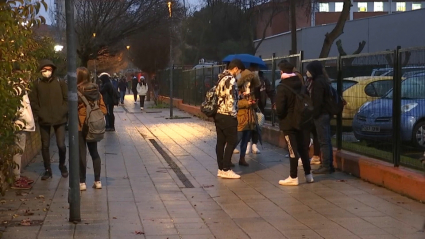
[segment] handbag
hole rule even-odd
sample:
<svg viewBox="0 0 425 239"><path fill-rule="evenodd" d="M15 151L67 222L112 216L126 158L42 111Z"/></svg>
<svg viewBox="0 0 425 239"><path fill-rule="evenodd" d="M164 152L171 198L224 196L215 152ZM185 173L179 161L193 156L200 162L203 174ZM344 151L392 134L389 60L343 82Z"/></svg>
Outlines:
<svg viewBox="0 0 425 239"><path fill-rule="evenodd" d="M261 127L264 125L265 121L265 117L263 113L262 113L258 107L256 107L255 111L258 125Z"/></svg>

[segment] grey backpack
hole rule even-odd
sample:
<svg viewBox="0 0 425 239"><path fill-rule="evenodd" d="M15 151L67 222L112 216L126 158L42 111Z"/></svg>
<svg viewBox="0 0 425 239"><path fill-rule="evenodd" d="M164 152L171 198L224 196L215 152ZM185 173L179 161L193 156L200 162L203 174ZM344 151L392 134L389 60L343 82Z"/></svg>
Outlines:
<svg viewBox="0 0 425 239"><path fill-rule="evenodd" d="M86 107L86 116L84 124L82 128L86 131L86 142L97 142L101 141L104 137L105 130L106 124L105 117L99 106L98 101L89 102L85 96L78 91L78 95L84 103Z"/></svg>

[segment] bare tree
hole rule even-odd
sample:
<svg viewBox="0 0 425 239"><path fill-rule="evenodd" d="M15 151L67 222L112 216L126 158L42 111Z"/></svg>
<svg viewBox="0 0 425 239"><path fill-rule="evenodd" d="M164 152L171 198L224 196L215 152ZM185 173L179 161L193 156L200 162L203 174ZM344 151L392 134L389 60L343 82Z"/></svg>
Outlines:
<svg viewBox="0 0 425 239"><path fill-rule="evenodd" d="M168 17L168 12L166 2L157 0L75 0L76 14L76 30L78 42L78 47L77 52L83 66L87 66L87 62L92 59L96 59L101 56L111 56L125 49L126 44L125 39L136 33L155 26L161 20Z"/></svg>

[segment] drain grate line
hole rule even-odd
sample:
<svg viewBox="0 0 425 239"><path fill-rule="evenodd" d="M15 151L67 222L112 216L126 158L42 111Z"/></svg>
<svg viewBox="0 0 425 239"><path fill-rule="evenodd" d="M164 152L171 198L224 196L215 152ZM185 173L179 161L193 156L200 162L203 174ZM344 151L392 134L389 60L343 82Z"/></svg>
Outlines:
<svg viewBox="0 0 425 239"><path fill-rule="evenodd" d="M166 162L167 162L170 167L175 173L186 188L194 188L193 184L192 184L186 176L181 170L179 167L172 159L162 147L157 143L155 139L149 139L149 140L156 149L162 156Z"/></svg>

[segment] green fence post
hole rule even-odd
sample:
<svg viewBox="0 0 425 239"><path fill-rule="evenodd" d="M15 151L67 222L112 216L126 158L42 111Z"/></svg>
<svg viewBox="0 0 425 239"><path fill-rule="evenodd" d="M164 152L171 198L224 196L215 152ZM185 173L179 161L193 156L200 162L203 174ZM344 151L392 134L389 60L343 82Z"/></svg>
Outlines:
<svg viewBox="0 0 425 239"><path fill-rule="evenodd" d="M337 62L337 91L338 95L342 95L342 80L343 82L342 75L342 62L341 55L338 55ZM336 135L337 147L338 150L341 150L342 146L342 113L341 113L337 115Z"/></svg>
<svg viewBox="0 0 425 239"><path fill-rule="evenodd" d="M276 92L276 85L274 77L275 75L276 66L275 62L275 58L276 54L274 52L272 55L272 68L271 77L273 90ZM273 108L273 104L271 107L271 116L272 126L275 126L275 110Z"/></svg>
<svg viewBox="0 0 425 239"><path fill-rule="evenodd" d="M393 68L394 66L393 83L393 110L392 114L393 120L393 149L393 157L394 167L399 167L400 158L401 138L400 126L401 122L401 56L400 51L401 47L397 45L397 49L394 52L394 61Z"/></svg>

